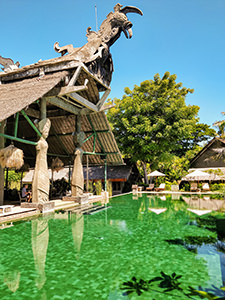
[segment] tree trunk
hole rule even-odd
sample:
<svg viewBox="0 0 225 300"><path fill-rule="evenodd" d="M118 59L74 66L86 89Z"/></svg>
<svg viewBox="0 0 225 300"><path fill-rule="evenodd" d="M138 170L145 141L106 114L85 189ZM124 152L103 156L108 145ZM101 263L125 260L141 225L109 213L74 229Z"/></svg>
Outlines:
<svg viewBox="0 0 225 300"><path fill-rule="evenodd" d="M147 171L146 166L146 162L142 162L142 165L144 173L144 180L147 185L148 183Z"/></svg>

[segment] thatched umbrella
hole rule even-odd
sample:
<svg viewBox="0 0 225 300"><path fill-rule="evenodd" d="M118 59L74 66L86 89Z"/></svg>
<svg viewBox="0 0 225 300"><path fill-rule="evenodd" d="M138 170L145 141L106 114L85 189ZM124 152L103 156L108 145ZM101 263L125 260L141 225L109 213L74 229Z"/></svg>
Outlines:
<svg viewBox="0 0 225 300"><path fill-rule="evenodd" d="M165 174L158 171L154 171L152 172L146 176L150 177L150 182L151 180L152 177L156 177L156 178L161 176L165 176Z"/></svg>
<svg viewBox="0 0 225 300"><path fill-rule="evenodd" d="M210 174L199 170L195 170L194 172L187 174L184 178L183 176L182 180L193 181L199 181L210 180L212 176Z"/></svg>
<svg viewBox="0 0 225 300"><path fill-rule="evenodd" d="M23 166L24 162L23 157L23 152L22 150L17 148L12 144L7 147L0 150L0 164L2 168L12 168L19 169Z"/></svg>

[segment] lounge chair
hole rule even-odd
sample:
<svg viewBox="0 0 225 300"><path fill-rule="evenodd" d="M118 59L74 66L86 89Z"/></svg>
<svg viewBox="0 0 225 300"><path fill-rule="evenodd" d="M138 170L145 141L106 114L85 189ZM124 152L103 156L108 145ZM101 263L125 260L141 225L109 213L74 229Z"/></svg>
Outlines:
<svg viewBox="0 0 225 300"><path fill-rule="evenodd" d="M137 192L138 190L138 185L132 185L132 192Z"/></svg>
<svg viewBox="0 0 225 300"><path fill-rule="evenodd" d="M138 186L138 192L142 192L144 189L144 187L142 186Z"/></svg>
<svg viewBox="0 0 225 300"><path fill-rule="evenodd" d="M161 183L159 187L154 189L156 190L154 191L158 191L156 192L160 191L164 191L165 189L165 183Z"/></svg>
<svg viewBox="0 0 225 300"><path fill-rule="evenodd" d="M192 182L190 187L190 191L193 192L198 192L199 190L198 185L197 187L197 182Z"/></svg>
<svg viewBox="0 0 225 300"><path fill-rule="evenodd" d="M20 204L23 202L27 202L27 197L23 197L22 198L21 193L19 190L18 193Z"/></svg>
<svg viewBox="0 0 225 300"><path fill-rule="evenodd" d="M13 207L15 206L13 205L2 205L4 206L0 206L0 215L3 215L8 212L11 212Z"/></svg>
<svg viewBox="0 0 225 300"><path fill-rule="evenodd" d="M171 191L174 192L178 192L179 190L179 185L171 185Z"/></svg>
<svg viewBox="0 0 225 300"><path fill-rule="evenodd" d="M202 191L210 191L210 188L208 183L203 183L202 186Z"/></svg>
<svg viewBox="0 0 225 300"><path fill-rule="evenodd" d="M149 186L145 189L148 191L153 191L154 189L154 184L149 184Z"/></svg>

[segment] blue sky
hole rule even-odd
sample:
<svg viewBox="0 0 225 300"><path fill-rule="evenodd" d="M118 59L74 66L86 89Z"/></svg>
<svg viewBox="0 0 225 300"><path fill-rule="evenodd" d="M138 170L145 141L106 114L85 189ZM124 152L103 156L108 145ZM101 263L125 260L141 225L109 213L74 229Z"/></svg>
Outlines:
<svg viewBox="0 0 225 300"><path fill-rule="evenodd" d="M161 77L166 71L177 74L177 81L182 82L185 87L194 88L195 92L187 97L187 104L194 104L200 107L199 120L210 125L214 122L223 118L220 113L225 110L225 79L224 75L225 67L225 0L125 0L119 2L124 6L129 5L136 6L142 10L145 15L128 14L128 18L133 24L133 38L128 41L122 33L121 37L111 48L114 64L114 72L112 81L110 98L121 98L124 93L124 86L132 89L135 84L139 85L142 81L150 79L158 72ZM0 9L1 13L0 22L1 29L0 48L0 55L11 58L15 61L19 61L22 66L34 63L40 59L44 60L59 56L53 49L54 42L58 41L60 45L73 44L76 48L86 43L86 30L89 25L94 31L96 27L95 16L95 4L97 5L98 21L99 26L118 1L106 0L53 0L44 0L35 1L27 0L0 0Z"/></svg>

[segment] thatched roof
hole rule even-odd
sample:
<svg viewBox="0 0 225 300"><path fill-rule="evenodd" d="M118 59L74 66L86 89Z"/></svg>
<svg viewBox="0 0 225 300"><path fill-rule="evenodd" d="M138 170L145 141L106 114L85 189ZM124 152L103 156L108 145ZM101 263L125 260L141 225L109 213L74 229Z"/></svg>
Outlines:
<svg viewBox="0 0 225 300"><path fill-rule="evenodd" d="M103 111L98 113L93 113L89 115L83 115L81 121L81 129L85 134L85 139L92 135L92 137L83 144L82 149L86 152L93 152L94 143L95 145L95 153L102 153L102 155L88 155L90 165L103 165L105 157L103 154L107 153L107 164L111 165L116 164L123 164L123 160L108 122L105 114ZM73 132L75 131L76 125L75 125L77 116L70 114L66 114L59 116L49 116L51 122L51 126L49 136L47 139L49 145L48 152L48 164L51 165L52 159L58 156L63 162L65 166L73 163L75 147L73 141ZM36 133L22 116L20 120L18 131L18 136L19 136L31 141L36 141L37 137ZM16 147L24 150L24 159L32 168L35 164L36 151L34 146L21 143L15 141L14 143ZM12 117L7 123L7 129L6 133L9 135L13 135L14 129L14 118ZM83 164L86 164L86 155L83 155ZM8 139L6 143L11 143ZM95 132L96 138L94 138L94 134Z"/></svg>
<svg viewBox="0 0 225 300"><path fill-rule="evenodd" d="M57 72L52 74L48 74L42 77L27 78L27 79L12 82L3 84L0 85L0 108L1 106L0 115L0 121L6 119L17 112L20 111L37 100L42 97L54 87L65 77L67 73L65 70L61 72Z"/></svg>
<svg viewBox="0 0 225 300"><path fill-rule="evenodd" d="M107 164L123 164L122 158L104 112L100 110L110 90L99 78L90 72L84 64L73 59L59 58L41 62L15 70L0 73L0 103L1 107L0 116L0 121L7 119L7 125L4 133L10 136L14 136L15 121L14 117L16 113L24 109L29 116L30 120L40 119L40 104L37 100L41 98L45 98L47 103L47 116L51 121L51 127L49 136L47 140L49 145L48 152L48 164L51 165L52 159L58 156L63 161L64 165L73 164L75 146L73 142L73 134L76 130L76 125L77 115L81 115L81 129L85 134L87 141L83 144L82 148L85 152L94 153L97 155L89 155L89 165L96 165L104 164L104 159L107 158ZM20 115L17 137L30 141L37 142L37 134L27 121ZM35 163L36 151L34 146L15 141L14 143L16 147L21 148L24 152L24 161L34 168ZM67 92L70 88L74 89L78 88L78 92ZM72 81L75 76L76 80L71 85L67 84ZM8 139L6 139L6 146L12 142ZM83 157L83 163L87 162L85 154ZM100 97L102 91L105 93L103 98Z"/></svg>
<svg viewBox="0 0 225 300"><path fill-rule="evenodd" d="M191 160L190 164L190 168L195 168L193 169L200 168L218 168L225 167L225 140L220 138L214 137L209 143L205 145L202 150L198 152L196 156Z"/></svg>

